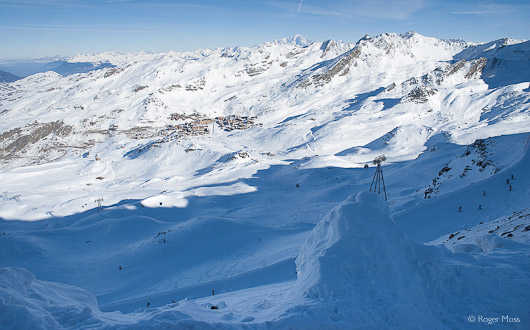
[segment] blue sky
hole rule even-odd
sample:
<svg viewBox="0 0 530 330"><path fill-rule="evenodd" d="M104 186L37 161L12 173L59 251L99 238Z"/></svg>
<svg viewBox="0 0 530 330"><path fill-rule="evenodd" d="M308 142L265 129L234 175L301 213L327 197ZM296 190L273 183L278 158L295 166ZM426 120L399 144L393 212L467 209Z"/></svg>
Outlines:
<svg viewBox="0 0 530 330"><path fill-rule="evenodd" d="M522 39L530 39L530 2L526 0L487 1L397 0L235 0L220 1L216 0L193 1L145 0L0 0L0 58L24 58L108 51L164 51L173 50L178 51L241 45L252 46L262 42L300 34L311 40L333 39L354 42L366 34L373 35L386 32L405 32L414 30L424 35L442 38L456 38L471 41L489 41L507 36Z"/></svg>

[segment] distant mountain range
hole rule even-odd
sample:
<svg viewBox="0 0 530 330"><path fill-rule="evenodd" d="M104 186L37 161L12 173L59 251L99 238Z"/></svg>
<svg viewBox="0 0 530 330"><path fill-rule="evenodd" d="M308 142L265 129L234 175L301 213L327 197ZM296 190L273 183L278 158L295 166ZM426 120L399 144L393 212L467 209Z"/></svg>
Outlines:
<svg viewBox="0 0 530 330"><path fill-rule="evenodd" d="M113 67L113 65L106 63L74 62L63 60L55 60L50 62L39 60L30 60L28 61L13 61L0 64L0 71L2 75L0 78L0 82L10 82L15 81L21 78L35 74L49 71L53 71L62 75L63 76L67 76L73 74L87 72L104 68Z"/></svg>
<svg viewBox="0 0 530 330"><path fill-rule="evenodd" d="M0 83L7 83L15 81L21 78L17 76L8 72L0 70Z"/></svg>

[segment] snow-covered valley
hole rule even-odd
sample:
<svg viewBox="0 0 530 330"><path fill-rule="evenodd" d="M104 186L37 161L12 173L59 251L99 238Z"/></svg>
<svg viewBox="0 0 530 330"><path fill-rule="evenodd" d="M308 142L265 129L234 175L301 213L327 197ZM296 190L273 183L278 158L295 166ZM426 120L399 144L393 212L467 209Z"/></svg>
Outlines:
<svg viewBox="0 0 530 330"><path fill-rule="evenodd" d="M364 37L354 44L333 41L311 42L299 36L250 47L224 48L183 53L104 53L71 57L70 63L94 63L95 70L63 76L53 72L40 73L0 86L0 319L7 328L202 328L311 329L390 328L445 329L483 327L486 319L498 318L495 327L528 328L530 317L526 302L530 299L530 42L506 38L482 44L431 38L413 32ZM383 169L388 201L368 192L375 169L373 159L384 154Z"/></svg>

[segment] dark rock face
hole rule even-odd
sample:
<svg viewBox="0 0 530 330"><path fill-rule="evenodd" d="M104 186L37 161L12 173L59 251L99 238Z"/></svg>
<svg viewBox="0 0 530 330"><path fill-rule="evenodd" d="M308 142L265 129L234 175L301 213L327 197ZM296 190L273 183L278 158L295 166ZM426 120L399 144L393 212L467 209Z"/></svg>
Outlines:
<svg viewBox="0 0 530 330"><path fill-rule="evenodd" d="M23 156L24 151L31 147L34 144L51 135L53 137L64 137L70 134L73 126L65 125L63 121L58 121L46 123L35 122L23 128L16 128L5 132L0 135L0 160L4 161L8 161L13 158L18 158ZM44 155L39 155L44 158Z"/></svg>
<svg viewBox="0 0 530 330"><path fill-rule="evenodd" d="M415 88L405 96L402 100L403 103L409 102L422 103L426 103L428 100L429 96L436 94L436 90L428 87L426 86L419 86Z"/></svg>
<svg viewBox="0 0 530 330"><path fill-rule="evenodd" d="M325 84L330 82L335 76L343 76L349 73L350 67L356 65L355 60L359 58L361 54L361 50L359 46L357 46L345 54L334 64L326 71L320 74L315 74L302 81L298 86L304 88L309 86L313 84L317 86L321 86Z"/></svg>
<svg viewBox="0 0 530 330"><path fill-rule="evenodd" d="M486 65L487 61L487 59L485 58L481 58L473 62L473 64L468 73L466 73L465 78L467 79L471 79L476 74L482 74L482 72Z"/></svg>

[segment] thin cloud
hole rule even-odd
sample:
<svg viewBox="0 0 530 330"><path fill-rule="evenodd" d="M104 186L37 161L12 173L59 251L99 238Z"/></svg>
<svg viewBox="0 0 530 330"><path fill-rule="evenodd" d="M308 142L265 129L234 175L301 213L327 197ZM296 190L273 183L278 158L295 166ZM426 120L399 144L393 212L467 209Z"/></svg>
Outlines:
<svg viewBox="0 0 530 330"><path fill-rule="evenodd" d="M478 16L483 15L498 14L498 12L494 11L462 11L458 12L451 12L451 14L456 15L476 15Z"/></svg>
<svg viewBox="0 0 530 330"><path fill-rule="evenodd" d="M167 32L186 31L186 28L182 27L157 27L155 26L151 27L147 26L141 27L126 27L114 25L83 26L63 25L42 25L20 26L0 25L0 30L44 31L62 31L69 32L67 31L80 32L94 32L117 33L139 33L162 32Z"/></svg>
<svg viewBox="0 0 530 330"><path fill-rule="evenodd" d="M151 9L161 9L180 8L185 7L203 9L213 8L216 6L210 5L203 5L189 2L173 2L153 1L147 2L143 1L125 0L108 0L100 1L78 0L44 0L40 1L36 0L0 0L0 7L24 9L29 10L38 10L42 8L48 8L56 10L96 9L100 10L106 8L111 5L125 5L129 7L133 7ZM217 6L218 9L221 6Z"/></svg>
<svg viewBox="0 0 530 330"><path fill-rule="evenodd" d="M33 11L50 10L71 11L93 9L97 9L102 7L91 3L82 1L58 0L46 0L42 1L28 0L0 0L0 7L18 9L18 10Z"/></svg>
<svg viewBox="0 0 530 330"><path fill-rule="evenodd" d="M493 2L478 4L470 4L458 2L453 3L447 8L451 8L451 11L445 11L448 13L454 15L484 16L490 16L507 14L522 13L526 13L530 12L530 4L517 3L501 2L496 3L492 1Z"/></svg>
<svg viewBox="0 0 530 330"><path fill-rule="evenodd" d="M260 2L266 5L282 9L292 14L295 9L299 15L302 11L306 14L321 16L338 17L344 19L353 19L356 17L362 17L392 19L402 20L407 18L412 14L422 9L427 6L426 0L399 0L395 1L389 0L339 0L331 2L304 3L304 0L299 0L297 8L282 1L266 1Z"/></svg>
<svg viewBox="0 0 530 330"><path fill-rule="evenodd" d="M458 15L470 15L479 16L490 15L505 14L517 12L521 10L528 10L530 6L526 6L504 5L486 5L482 6L474 7L473 10L467 10L465 9L451 12L451 14ZM520 8L525 7L527 8Z"/></svg>
<svg viewBox="0 0 530 330"><path fill-rule="evenodd" d="M185 2L159 2L155 1L147 2L140 2L130 1L126 0L129 2L128 6L140 8L151 9L163 9L186 8L192 8L197 9L204 10L208 9L217 10L225 8L225 6L220 5L200 4Z"/></svg>

